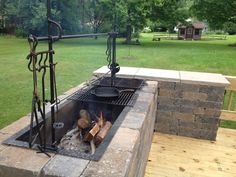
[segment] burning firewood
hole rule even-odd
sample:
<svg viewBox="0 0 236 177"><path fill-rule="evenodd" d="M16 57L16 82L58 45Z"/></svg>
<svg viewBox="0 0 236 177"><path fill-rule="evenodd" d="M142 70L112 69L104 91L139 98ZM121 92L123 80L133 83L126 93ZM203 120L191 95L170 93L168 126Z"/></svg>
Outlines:
<svg viewBox="0 0 236 177"><path fill-rule="evenodd" d="M95 141L95 145L98 146L104 139L108 133L108 132L112 126L112 125L110 121L106 121L105 124L101 129L97 135L96 134Z"/></svg>
<svg viewBox="0 0 236 177"><path fill-rule="evenodd" d="M78 120L77 125L80 130L82 130L88 128L91 124L91 119L89 114L86 110L82 109L81 111L80 109L80 118Z"/></svg>
<svg viewBox="0 0 236 177"><path fill-rule="evenodd" d="M100 130L99 124L97 123L95 123L95 124L91 130L85 135L84 140L85 141L90 142L92 139L93 141L93 139Z"/></svg>
<svg viewBox="0 0 236 177"><path fill-rule="evenodd" d="M100 128L102 128L105 124L106 120L103 115L103 112L100 112L100 117L97 117L97 121Z"/></svg>

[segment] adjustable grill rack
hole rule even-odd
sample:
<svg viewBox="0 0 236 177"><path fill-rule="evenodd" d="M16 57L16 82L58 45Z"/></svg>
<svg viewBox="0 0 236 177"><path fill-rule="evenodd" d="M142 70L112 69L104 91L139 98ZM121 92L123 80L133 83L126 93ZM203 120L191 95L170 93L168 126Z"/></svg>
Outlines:
<svg viewBox="0 0 236 177"><path fill-rule="evenodd" d="M133 92L122 92L119 97L115 99L111 98L98 98L95 96L91 94L91 90L95 89L95 87L91 89L84 89L86 90L76 92L73 96L68 99L76 101L88 102L99 103L112 105L125 106L133 106L135 102L137 99L138 95Z"/></svg>

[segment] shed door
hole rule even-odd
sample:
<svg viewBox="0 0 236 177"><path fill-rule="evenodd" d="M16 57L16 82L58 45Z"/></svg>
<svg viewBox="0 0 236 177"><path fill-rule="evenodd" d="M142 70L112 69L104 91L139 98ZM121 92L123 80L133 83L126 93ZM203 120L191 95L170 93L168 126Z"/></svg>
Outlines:
<svg viewBox="0 0 236 177"><path fill-rule="evenodd" d="M190 27L186 29L186 38L188 39L192 39L193 35L193 29L194 28Z"/></svg>

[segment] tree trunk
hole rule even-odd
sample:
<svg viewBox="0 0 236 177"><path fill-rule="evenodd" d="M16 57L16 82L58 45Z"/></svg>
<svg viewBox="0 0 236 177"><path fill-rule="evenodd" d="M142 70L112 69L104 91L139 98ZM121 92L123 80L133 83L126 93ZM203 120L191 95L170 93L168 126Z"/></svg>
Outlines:
<svg viewBox="0 0 236 177"><path fill-rule="evenodd" d="M131 14L130 7L128 7L128 16L126 30L126 34L127 32L126 37L126 43L129 44L131 43L132 35L132 31L131 18Z"/></svg>

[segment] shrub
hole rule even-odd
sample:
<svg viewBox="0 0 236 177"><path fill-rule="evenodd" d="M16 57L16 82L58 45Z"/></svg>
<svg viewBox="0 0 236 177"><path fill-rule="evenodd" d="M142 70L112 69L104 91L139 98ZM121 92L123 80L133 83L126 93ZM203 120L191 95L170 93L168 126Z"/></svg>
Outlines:
<svg viewBox="0 0 236 177"><path fill-rule="evenodd" d="M229 35L233 35L236 34L236 24L232 22L227 22L225 23L224 24L224 31L228 33Z"/></svg>

